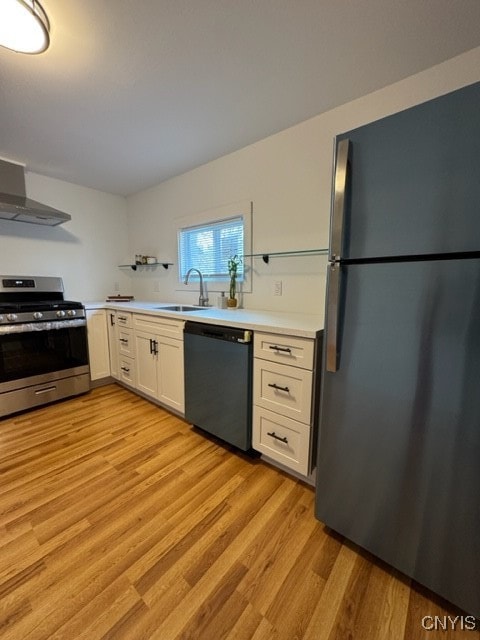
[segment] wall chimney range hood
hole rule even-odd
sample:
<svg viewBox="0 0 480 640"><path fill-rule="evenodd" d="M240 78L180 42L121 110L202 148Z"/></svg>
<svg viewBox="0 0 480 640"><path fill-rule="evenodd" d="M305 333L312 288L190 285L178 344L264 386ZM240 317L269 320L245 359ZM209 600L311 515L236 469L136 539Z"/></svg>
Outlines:
<svg viewBox="0 0 480 640"><path fill-rule="evenodd" d="M5 219L20 222L50 226L57 226L72 219L70 215L26 197L24 167L4 160L0 160L0 219Z"/></svg>

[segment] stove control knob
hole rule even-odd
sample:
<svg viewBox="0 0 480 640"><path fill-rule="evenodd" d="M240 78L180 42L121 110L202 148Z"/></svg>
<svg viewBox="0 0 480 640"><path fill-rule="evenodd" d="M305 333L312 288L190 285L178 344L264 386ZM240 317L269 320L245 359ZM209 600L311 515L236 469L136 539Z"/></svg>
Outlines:
<svg viewBox="0 0 480 640"><path fill-rule="evenodd" d="M13 321L17 320L17 314L12 313L7 315L6 317L8 321Z"/></svg>
<svg viewBox="0 0 480 640"><path fill-rule="evenodd" d="M59 310L56 312L56 316L60 318L62 318L66 316L65 311L61 310Z"/></svg>
<svg viewBox="0 0 480 640"><path fill-rule="evenodd" d="M3 322L4 318L3 315L0 315L0 322Z"/></svg>
<svg viewBox="0 0 480 640"><path fill-rule="evenodd" d="M43 317L43 313L39 312L34 312L33 314L33 318L36 320L38 320L42 318Z"/></svg>
<svg viewBox="0 0 480 640"><path fill-rule="evenodd" d="M72 309L71 309L67 311L67 315L70 316L74 316L76 315L76 311Z"/></svg>

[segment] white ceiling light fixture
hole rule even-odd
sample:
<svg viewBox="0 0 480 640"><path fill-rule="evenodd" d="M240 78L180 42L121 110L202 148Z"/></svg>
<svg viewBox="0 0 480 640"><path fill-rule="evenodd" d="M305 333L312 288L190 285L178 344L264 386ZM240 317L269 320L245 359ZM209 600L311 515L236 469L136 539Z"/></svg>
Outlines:
<svg viewBox="0 0 480 640"><path fill-rule="evenodd" d="M50 27L48 18L40 3L36 0L0 0L0 45L17 52L32 54L40 54L48 48L50 41L49 33Z"/></svg>

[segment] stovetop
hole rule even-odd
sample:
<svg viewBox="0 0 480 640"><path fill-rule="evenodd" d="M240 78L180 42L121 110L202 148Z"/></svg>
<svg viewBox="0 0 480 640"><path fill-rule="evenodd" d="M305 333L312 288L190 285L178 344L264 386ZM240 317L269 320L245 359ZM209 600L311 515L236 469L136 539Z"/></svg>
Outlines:
<svg viewBox="0 0 480 640"><path fill-rule="evenodd" d="M81 302L64 300L63 280L58 277L24 276L0 276L0 326L26 323L71 320L85 317L85 311Z"/></svg>
<svg viewBox="0 0 480 640"><path fill-rule="evenodd" d="M66 310L69 309L81 309L83 306L81 302L74 301L43 300L39 301L9 302L4 302L0 301L0 313L37 311L42 311L60 309Z"/></svg>
<svg viewBox="0 0 480 640"><path fill-rule="evenodd" d="M42 300L44 301L26 302L0 302L0 326L16 324L68 320L85 317L85 311L82 303L74 301Z"/></svg>

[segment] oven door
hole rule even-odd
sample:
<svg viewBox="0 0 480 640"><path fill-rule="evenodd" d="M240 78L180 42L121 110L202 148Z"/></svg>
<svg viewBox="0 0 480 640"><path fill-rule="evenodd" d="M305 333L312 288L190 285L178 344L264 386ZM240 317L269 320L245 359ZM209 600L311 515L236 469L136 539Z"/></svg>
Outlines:
<svg viewBox="0 0 480 640"><path fill-rule="evenodd" d="M0 327L0 393L10 391L27 385L49 380L60 377L89 373L86 325L85 318L59 321L27 323Z"/></svg>

